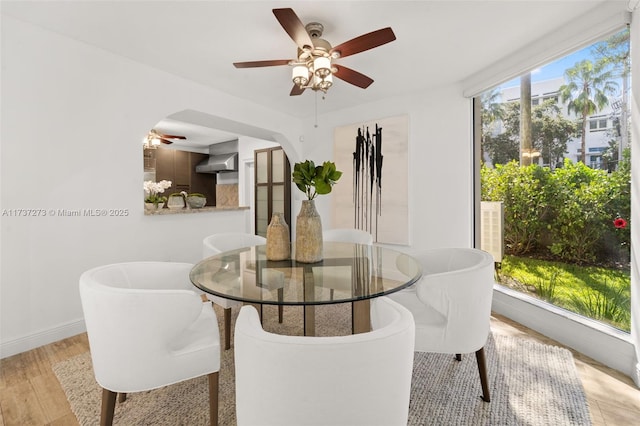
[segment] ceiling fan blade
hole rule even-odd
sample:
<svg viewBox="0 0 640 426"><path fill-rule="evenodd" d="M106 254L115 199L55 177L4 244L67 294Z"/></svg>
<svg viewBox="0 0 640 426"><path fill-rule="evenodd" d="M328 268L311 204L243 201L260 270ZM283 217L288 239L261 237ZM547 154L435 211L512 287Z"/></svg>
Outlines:
<svg viewBox="0 0 640 426"><path fill-rule="evenodd" d="M377 47L395 40L396 39L395 35L390 27L386 27L360 36L345 42L331 49L331 52L338 52L341 58L355 54Z"/></svg>
<svg viewBox="0 0 640 426"><path fill-rule="evenodd" d="M294 84L291 90L290 95L290 96L294 96L301 95L305 90L305 88L303 86L302 88L296 84Z"/></svg>
<svg viewBox="0 0 640 426"><path fill-rule="evenodd" d="M187 138L185 136L171 135L161 133L157 133L158 136L162 139L177 139L186 140Z"/></svg>
<svg viewBox="0 0 640 426"><path fill-rule="evenodd" d="M256 61L240 62L232 63L237 68L244 68L263 67L287 65L292 61L288 59L284 59L282 60L272 60Z"/></svg>
<svg viewBox="0 0 640 426"><path fill-rule="evenodd" d="M172 144L173 142L164 138L160 138L160 141L164 144Z"/></svg>
<svg viewBox="0 0 640 426"><path fill-rule="evenodd" d="M313 48L313 43L310 36L302 23L294 11L289 8L284 8L280 9L274 9L272 10L276 18L284 29L297 45L302 49L309 48Z"/></svg>
<svg viewBox="0 0 640 426"><path fill-rule="evenodd" d="M338 65L334 65L337 71L332 74L336 77L351 84L361 88L366 88L373 83L374 80L367 76L349 68L342 66Z"/></svg>

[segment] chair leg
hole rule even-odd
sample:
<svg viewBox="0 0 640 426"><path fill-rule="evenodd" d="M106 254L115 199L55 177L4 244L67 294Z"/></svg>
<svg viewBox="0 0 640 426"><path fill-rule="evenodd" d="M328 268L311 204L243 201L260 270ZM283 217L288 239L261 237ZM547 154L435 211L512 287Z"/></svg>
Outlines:
<svg viewBox="0 0 640 426"><path fill-rule="evenodd" d="M118 402L121 403L125 402L127 397L127 394L125 393L119 393L118 396Z"/></svg>
<svg viewBox="0 0 640 426"><path fill-rule="evenodd" d="M490 402L490 398L487 373L486 362L484 351L483 347L476 352L476 358L478 366L480 377L483 393L483 397L482 399L486 402Z"/></svg>
<svg viewBox="0 0 640 426"><path fill-rule="evenodd" d="M278 319L279 323L283 323L283 305L278 305ZM278 290L278 298L281 303L284 297L284 290L285 289L281 288L279 289Z"/></svg>
<svg viewBox="0 0 640 426"><path fill-rule="evenodd" d="M113 423L114 413L117 393L103 388L102 397L101 413L100 426L111 426Z"/></svg>
<svg viewBox="0 0 640 426"><path fill-rule="evenodd" d="M226 350L230 349L231 333L231 308L225 308L224 311L224 323L225 345L225 350Z"/></svg>
<svg viewBox="0 0 640 426"><path fill-rule="evenodd" d="M461 361L461 354L456 354L455 356L457 361Z"/></svg>
<svg viewBox="0 0 640 426"><path fill-rule="evenodd" d="M219 372L215 372L208 375L209 389L210 411L210 425L214 426L218 426L218 411L219 389Z"/></svg>

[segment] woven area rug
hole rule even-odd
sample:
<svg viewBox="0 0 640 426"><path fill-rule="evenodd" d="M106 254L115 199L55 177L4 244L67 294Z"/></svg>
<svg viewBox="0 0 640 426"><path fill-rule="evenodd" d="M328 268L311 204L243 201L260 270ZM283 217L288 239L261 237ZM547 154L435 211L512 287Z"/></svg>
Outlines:
<svg viewBox="0 0 640 426"><path fill-rule="evenodd" d="M583 388L576 371L572 355L568 350L508 336L493 334L485 347L490 385L491 403L484 403L480 398L482 393L474 354L465 355L460 363L451 355L415 353L408 425L591 425L591 420ZM199 378L153 391L131 394L124 403L117 403L114 424L119 425L208 425L208 395L206 378ZM89 352L53 365L54 371L80 424L95 425L99 423L101 391L94 379ZM220 375L219 420L221 425L235 425L233 345L230 350L223 351ZM316 309L317 335L337 335L349 333L350 307L345 305L322 306ZM284 324L277 324L277 313L274 307L265 307L264 326L269 331L302 334L301 308L285 308ZM216 308L219 319L223 313ZM238 314L235 308L233 318Z"/></svg>

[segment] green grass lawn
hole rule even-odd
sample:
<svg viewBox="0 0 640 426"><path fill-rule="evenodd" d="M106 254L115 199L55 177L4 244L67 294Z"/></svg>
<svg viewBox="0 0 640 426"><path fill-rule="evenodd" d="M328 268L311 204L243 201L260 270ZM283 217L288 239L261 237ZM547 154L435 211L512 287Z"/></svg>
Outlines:
<svg viewBox="0 0 640 426"><path fill-rule="evenodd" d="M500 283L504 285L524 292L569 310L607 323L624 331L630 332L630 272L616 269L608 269L603 267L585 266L521 257L505 256L498 272Z"/></svg>

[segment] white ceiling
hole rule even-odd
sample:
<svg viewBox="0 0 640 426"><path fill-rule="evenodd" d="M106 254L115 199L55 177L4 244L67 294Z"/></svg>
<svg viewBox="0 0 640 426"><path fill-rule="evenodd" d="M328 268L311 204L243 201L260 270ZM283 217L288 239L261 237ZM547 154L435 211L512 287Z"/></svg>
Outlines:
<svg viewBox="0 0 640 426"><path fill-rule="evenodd" d="M323 37L334 46L368 32L390 26L397 38L394 42L342 59L337 62L367 75L375 81L368 89L361 89L336 79L325 100L318 100L318 114L365 103L463 81L526 45L567 24L589 10L612 0L538 0L522 1L451 0L447 1L301 1L278 2L270 1L107 1L65 2L1 1L0 8L3 13L151 66L300 118L312 116L315 112L314 92L308 90L300 96L291 97L291 68L286 66L237 70L231 63L241 61L294 58L297 47L273 16L272 8L292 7L304 24L317 20L325 26ZM159 126L166 132L189 132L173 119ZM228 134L210 136L228 140ZM193 134L194 141L204 136Z"/></svg>

